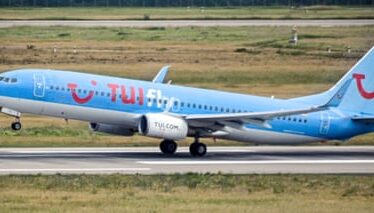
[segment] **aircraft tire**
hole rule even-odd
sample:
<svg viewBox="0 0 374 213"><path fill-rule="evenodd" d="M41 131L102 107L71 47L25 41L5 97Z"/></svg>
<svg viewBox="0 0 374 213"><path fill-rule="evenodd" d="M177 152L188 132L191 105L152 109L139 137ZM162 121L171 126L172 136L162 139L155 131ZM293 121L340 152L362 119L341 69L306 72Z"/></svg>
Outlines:
<svg viewBox="0 0 374 213"><path fill-rule="evenodd" d="M195 142L190 145L190 154L193 156L200 157L205 155L207 151L207 148L205 144L199 142Z"/></svg>
<svg viewBox="0 0 374 213"><path fill-rule="evenodd" d="M175 141L171 140L163 140L160 144L160 149L162 153L167 154L174 154L176 152L177 148L177 143Z"/></svg>
<svg viewBox="0 0 374 213"><path fill-rule="evenodd" d="M17 131L21 130L22 126L20 122L13 122L11 125L12 130Z"/></svg>

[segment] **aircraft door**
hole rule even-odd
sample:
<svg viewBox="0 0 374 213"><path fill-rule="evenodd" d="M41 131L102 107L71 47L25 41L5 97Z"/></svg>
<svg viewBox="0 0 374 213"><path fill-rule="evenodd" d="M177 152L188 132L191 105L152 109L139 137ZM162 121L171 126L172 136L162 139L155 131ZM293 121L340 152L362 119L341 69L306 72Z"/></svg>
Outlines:
<svg viewBox="0 0 374 213"><path fill-rule="evenodd" d="M330 126L330 117L328 113L326 112L322 112L321 115L320 133L320 134L324 135L328 134L328 133Z"/></svg>
<svg viewBox="0 0 374 213"><path fill-rule="evenodd" d="M33 93L35 97L39 98L43 98L45 94L45 79L44 75L40 74L41 73L37 73L33 75L34 83L34 91Z"/></svg>

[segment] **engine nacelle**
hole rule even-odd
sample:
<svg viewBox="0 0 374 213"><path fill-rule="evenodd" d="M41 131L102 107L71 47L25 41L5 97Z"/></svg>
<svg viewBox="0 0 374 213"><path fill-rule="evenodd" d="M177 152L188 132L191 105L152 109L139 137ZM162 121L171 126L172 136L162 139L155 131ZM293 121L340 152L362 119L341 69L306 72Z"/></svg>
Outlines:
<svg viewBox="0 0 374 213"><path fill-rule="evenodd" d="M99 123L90 123L89 126L92 131L106 133L115 135L128 136L132 136L134 135L134 131L133 130L122 127L116 125L112 125Z"/></svg>
<svg viewBox="0 0 374 213"><path fill-rule="evenodd" d="M188 129L188 125L186 121L182 119L168 115L162 114L146 114L141 117L139 124L138 129L140 133L146 136L159 138L173 140L179 140L183 139L187 137Z"/></svg>

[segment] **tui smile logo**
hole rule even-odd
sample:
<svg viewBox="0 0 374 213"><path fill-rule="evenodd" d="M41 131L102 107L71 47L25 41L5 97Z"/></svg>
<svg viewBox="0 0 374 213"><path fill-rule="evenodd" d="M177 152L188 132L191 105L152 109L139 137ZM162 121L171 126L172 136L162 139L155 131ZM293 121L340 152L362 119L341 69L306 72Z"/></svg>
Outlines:
<svg viewBox="0 0 374 213"><path fill-rule="evenodd" d="M365 80L365 75L361 74L359 74L355 73L354 75L353 73L353 78L356 79L356 84L359 92L362 97L366 99L373 99L374 97L374 92L369 92L364 89L362 81L363 81L364 78Z"/></svg>

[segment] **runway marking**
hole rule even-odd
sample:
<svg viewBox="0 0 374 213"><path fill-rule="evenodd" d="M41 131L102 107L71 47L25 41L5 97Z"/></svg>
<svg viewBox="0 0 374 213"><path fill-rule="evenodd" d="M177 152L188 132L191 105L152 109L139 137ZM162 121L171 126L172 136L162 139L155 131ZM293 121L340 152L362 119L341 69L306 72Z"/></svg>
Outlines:
<svg viewBox="0 0 374 213"><path fill-rule="evenodd" d="M374 164L374 160L270 160L248 161L212 161L206 160L208 161L138 161L137 163L141 164L156 165L206 165L227 164Z"/></svg>
<svg viewBox="0 0 374 213"><path fill-rule="evenodd" d="M22 168L20 169L0 169L0 173L8 172L12 173L10 172L106 172L125 171L149 171L152 169L150 168L45 168L43 169L31 168L26 169Z"/></svg>

